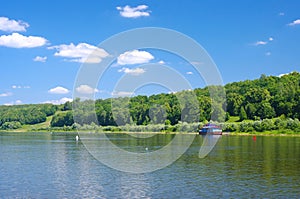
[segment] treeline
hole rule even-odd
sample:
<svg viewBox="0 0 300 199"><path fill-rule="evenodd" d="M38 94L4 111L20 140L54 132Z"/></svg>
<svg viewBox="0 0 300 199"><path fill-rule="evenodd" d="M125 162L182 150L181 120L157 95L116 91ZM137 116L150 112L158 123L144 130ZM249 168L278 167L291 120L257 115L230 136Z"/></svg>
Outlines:
<svg viewBox="0 0 300 199"><path fill-rule="evenodd" d="M0 106L0 128L3 129L15 129L20 128L22 125L27 124L31 124L29 125L40 123L46 121L46 117L54 114L58 110L58 106L51 104L35 104L33 105L26 105L4 106Z"/></svg>
<svg viewBox="0 0 300 199"><path fill-rule="evenodd" d="M26 124L35 124L45 121L47 116L53 115L51 126L54 127L94 125L99 126L126 126L157 125L161 124L169 126L174 126L179 123L183 124L188 123L204 123L211 120L217 121L224 121L228 120L232 117L239 118L239 122L252 120L257 122L250 125L253 129L258 131L265 128L259 127L258 122L267 121L264 119L279 118L290 118L294 121L300 118L300 75L297 71L280 77L262 75L259 79L236 82L228 84L223 87L219 86L210 86L203 88L198 88L192 91L183 91L168 94L164 93L155 95L147 96L126 97L81 101L77 99L72 102L68 102L62 105L41 104L35 105L0 106L0 128L17 128L21 125ZM242 131L244 127L233 128ZM210 98L213 94L214 99Z"/></svg>
<svg viewBox="0 0 300 199"><path fill-rule="evenodd" d="M227 103L222 100L222 88L218 86L213 86L195 89L194 91L182 91L177 93L167 94L164 93L150 96L142 96L107 99L99 99L95 101L87 100L80 102L78 99L73 102L75 107L73 112L76 123L80 125L93 124L104 126L121 126L126 124L137 125L162 124L171 125L175 125L179 122L187 122L189 123L209 121L213 115L225 116L224 120L228 120L231 116L238 116L241 121L248 119L253 120L263 120L281 116L294 119L300 117L300 73L294 72L280 77L262 75L259 79L236 82L225 85ZM73 121L70 114L61 113L56 115L53 119L52 126L72 125ZM211 100L211 93L217 99ZM215 120L224 121L217 116ZM217 93L221 95L218 100ZM228 111L225 114L224 110ZM190 118L184 118L185 116Z"/></svg>
<svg viewBox="0 0 300 199"><path fill-rule="evenodd" d="M227 111L230 116L239 116L241 121L247 119L253 120L277 117L283 115L289 118L300 118L300 75L297 71L286 75L281 76L283 77L269 76L262 75L259 79L251 81L249 80L240 82L230 83L225 86L227 98Z"/></svg>

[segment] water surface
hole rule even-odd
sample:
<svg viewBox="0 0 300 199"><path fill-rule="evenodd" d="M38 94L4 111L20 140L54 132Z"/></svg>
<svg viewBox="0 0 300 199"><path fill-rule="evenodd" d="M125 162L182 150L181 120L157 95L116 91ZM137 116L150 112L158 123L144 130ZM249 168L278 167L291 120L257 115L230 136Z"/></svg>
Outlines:
<svg viewBox="0 0 300 199"><path fill-rule="evenodd" d="M203 140L202 136L196 136L192 145L184 155L173 164L163 169L154 172L142 174L133 174L117 171L102 164L89 153L81 142L75 142L75 135L57 135L41 133L0 133L0 198L217 198L229 198L300 198L300 137L256 137L256 141L250 136L223 136L209 155L203 159L199 159L199 150ZM133 138L125 134L109 134L112 141L128 151L136 151L143 152L146 146L150 151L159 149L172 140L172 135L157 135L152 138L142 140Z"/></svg>

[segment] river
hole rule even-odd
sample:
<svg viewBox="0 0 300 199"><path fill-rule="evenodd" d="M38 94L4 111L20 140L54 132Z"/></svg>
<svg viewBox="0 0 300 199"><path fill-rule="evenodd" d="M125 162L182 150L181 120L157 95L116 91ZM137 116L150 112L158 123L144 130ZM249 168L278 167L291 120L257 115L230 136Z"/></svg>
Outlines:
<svg viewBox="0 0 300 199"><path fill-rule="evenodd" d="M205 158L199 158L199 150L203 140L202 136L197 135L189 148L178 160L164 168L149 173L129 173L116 170L105 165L91 154L83 141L75 141L75 135L42 133L0 133L0 198L299 198L300 194L300 137L284 136L222 136L213 149ZM165 134L156 135L143 141L128 142L131 136L124 134L109 134L109 138L116 144L125 150L149 152L159 150L171 141L175 135ZM119 158L114 154L110 158ZM155 159L156 163L164 160Z"/></svg>

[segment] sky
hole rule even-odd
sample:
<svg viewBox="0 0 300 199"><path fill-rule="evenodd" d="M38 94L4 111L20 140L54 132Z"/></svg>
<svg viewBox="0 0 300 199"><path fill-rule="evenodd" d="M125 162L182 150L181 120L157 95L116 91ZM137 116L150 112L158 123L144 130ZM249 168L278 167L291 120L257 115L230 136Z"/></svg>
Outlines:
<svg viewBox="0 0 300 199"><path fill-rule="evenodd" d="M13 0L7 1L1 0L0 15L0 65L1 69L0 100L0 105L6 105L40 103L52 103L59 104L73 99L73 91L81 93L95 93L96 98L107 98L115 95L114 86L124 74L137 78L148 71L141 64L154 63L167 65L176 71L189 82L192 88L204 87L205 84L189 62L173 54L156 49L132 49L121 53L107 71L106 75L95 88L85 84L74 86L79 71L83 63L90 62L94 65L101 63L105 58L110 57L113 53L97 46L102 42L116 34L136 28L153 27L165 28L177 31L191 38L203 47L217 66L224 84L232 82L258 78L263 74L276 76L300 70L300 0L226 0L222 1L218 0L154 1L113 1L109 0L63 1L56 0L44 1L25 0L21 1ZM156 85L137 89L133 92L119 91L118 96L145 94L149 95L161 92L168 92L168 88L163 88ZM93 51L93 57L89 56Z"/></svg>

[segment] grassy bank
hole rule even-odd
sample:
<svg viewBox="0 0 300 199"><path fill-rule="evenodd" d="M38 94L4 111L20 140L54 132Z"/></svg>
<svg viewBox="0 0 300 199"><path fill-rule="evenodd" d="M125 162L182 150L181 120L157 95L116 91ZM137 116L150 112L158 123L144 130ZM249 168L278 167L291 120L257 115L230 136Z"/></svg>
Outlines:
<svg viewBox="0 0 300 199"><path fill-rule="evenodd" d="M82 125L74 124L70 126L58 127L51 127L51 121L53 118L53 116L48 116L45 122L40 123L32 125L23 125L18 128L14 129L6 129L1 131L10 132L66 132L68 133L80 131L81 132L121 132L156 133L197 133L200 127L208 122L192 123L180 122L174 125L166 124L159 124L137 125L111 126L100 126L93 123L88 125L86 124ZM224 134L237 135L300 135L300 123L298 119L294 119L282 117L275 118L271 119L256 120L250 120L238 121L241 119L238 117L230 117L228 121L223 123L216 123L221 126Z"/></svg>
<svg viewBox="0 0 300 199"><path fill-rule="evenodd" d="M49 132L66 133L89 132L99 133L103 132L108 133L112 132L113 133L155 133L166 134L175 133L173 134L182 133L197 133L200 126L205 123L179 123L175 125L154 124L146 125L136 125L114 126L99 126L94 124L90 125L76 125L61 127L50 127L50 122L53 116L49 116L45 122L33 125L24 125L20 128L16 129L5 130L5 132ZM277 125L274 125L277 120L272 121L268 120L269 121L246 121L240 122L234 121L219 124L223 129L224 135L253 135L272 136L276 135L280 136L287 135L295 135L300 136L300 131L297 125L299 121L287 121L285 126L278 129ZM270 123L270 125L266 126L266 123Z"/></svg>

